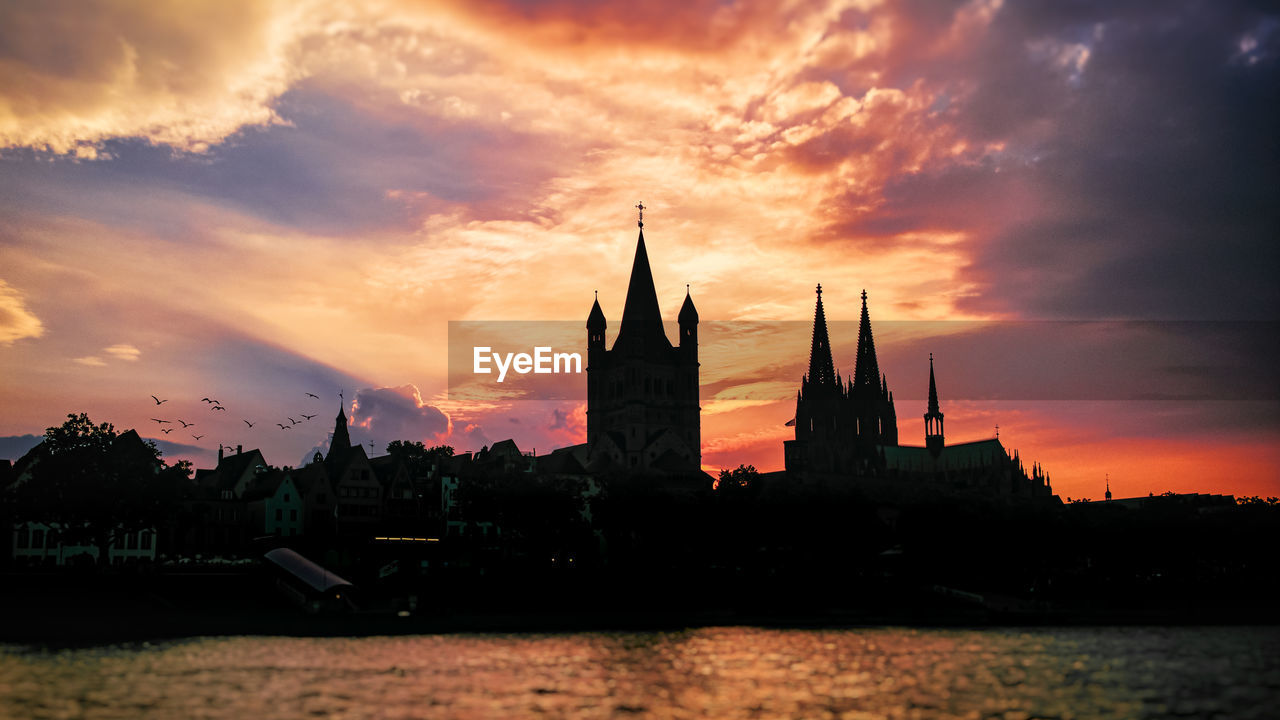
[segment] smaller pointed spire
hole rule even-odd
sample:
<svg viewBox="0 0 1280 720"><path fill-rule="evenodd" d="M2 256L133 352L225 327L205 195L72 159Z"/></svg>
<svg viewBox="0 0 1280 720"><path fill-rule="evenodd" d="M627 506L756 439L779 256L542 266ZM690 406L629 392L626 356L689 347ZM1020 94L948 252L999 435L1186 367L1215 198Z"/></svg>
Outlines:
<svg viewBox="0 0 1280 720"><path fill-rule="evenodd" d="M926 434L926 445L937 454L945 446L944 427L944 415L940 410L937 393L932 353L930 353L929 395L928 406L928 412L924 415Z"/></svg>
<svg viewBox="0 0 1280 720"><path fill-rule="evenodd" d="M605 317L598 301L598 291L596 291L595 299L587 320L587 329L592 330L604 330L607 326Z"/></svg>
<svg viewBox="0 0 1280 720"><path fill-rule="evenodd" d="M339 459L351 450L351 445L347 421L344 408L340 406L339 413L335 420L335 427L326 460L333 459Z"/></svg>
<svg viewBox="0 0 1280 720"><path fill-rule="evenodd" d="M683 303L677 319L680 324L694 323L698 323L698 314L691 297L690 285L686 284L686 297Z"/></svg>
<svg viewBox="0 0 1280 720"><path fill-rule="evenodd" d="M929 386L928 409L929 414L934 415L940 414L940 408L939 404L934 371L933 358L932 352L930 354L930 371Z"/></svg>

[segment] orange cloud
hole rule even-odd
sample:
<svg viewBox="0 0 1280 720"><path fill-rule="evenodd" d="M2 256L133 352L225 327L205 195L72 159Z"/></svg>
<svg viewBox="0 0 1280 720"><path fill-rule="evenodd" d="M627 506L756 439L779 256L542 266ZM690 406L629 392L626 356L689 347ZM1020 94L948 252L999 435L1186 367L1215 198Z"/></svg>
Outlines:
<svg viewBox="0 0 1280 720"><path fill-rule="evenodd" d="M26 338L38 338L44 333L43 322L26 308L23 295L0 279L0 344L9 345L18 340Z"/></svg>
<svg viewBox="0 0 1280 720"><path fill-rule="evenodd" d="M197 153L246 126L279 122L270 104L293 80L287 59L294 29L306 18L302 7L280 2L192 2L85 5L70 11L65 6L43 3L6 4L0 11L0 45L7 49L0 63L0 75L7 79L0 91L0 147L29 147L89 159L97 158L102 140L135 137Z"/></svg>

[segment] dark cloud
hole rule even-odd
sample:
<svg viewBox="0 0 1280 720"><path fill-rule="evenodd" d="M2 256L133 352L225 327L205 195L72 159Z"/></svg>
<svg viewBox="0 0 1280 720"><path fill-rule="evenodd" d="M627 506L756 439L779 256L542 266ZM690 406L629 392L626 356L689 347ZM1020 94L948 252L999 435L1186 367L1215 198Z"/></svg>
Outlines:
<svg viewBox="0 0 1280 720"><path fill-rule="evenodd" d="M167 191L237 210L272 223L323 234L347 234L370 229L412 229L425 214L455 210L472 219L513 219L527 203L510 201L515 194L527 195L557 169L544 154L556 141L511 131L496 123L435 118L404 105L387 91L337 88L355 99L304 83L281 96L274 109L288 124L240 131L203 155L175 155L172 150L137 139L110 140L101 146L109 159L86 163L63 159L52 162L33 150L8 151L0 160L0 187L14 211L67 212L126 227L141 227L186 241L204 232L172 233L188 220L166 203L120 203L120 196ZM564 160L565 152L557 153L557 164Z"/></svg>
<svg viewBox="0 0 1280 720"><path fill-rule="evenodd" d="M1242 39L1267 23L1266 17L1236 3L1122 4L1118 11L1101 4L1068 16L1042 6L1010 5L1011 16L996 25L995 33L1034 29L1061 43L1077 39L1083 28L1099 28L1077 87L1057 82L1058 101L1051 105L1056 132L1039 143L1022 148L1031 173L1053 203L1048 215L1008 228L979 246L967 275L991 289L971 303L973 309L1019 308L1026 314L1049 316L1169 318L1173 319L1274 318L1280 315L1280 298L1276 281L1280 260L1274 240L1280 233L1280 155L1274 128L1280 125L1279 37L1273 32L1256 40L1265 48L1254 63L1238 61ZM986 107L1009 122L1028 123L1044 119L979 90L969 108ZM1008 282L1017 267L1071 267L1060 281L1041 285L1031 274ZM976 112L967 115L975 129L984 129L985 118Z"/></svg>
<svg viewBox="0 0 1280 720"><path fill-rule="evenodd" d="M156 438L143 438L154 443L161 453L162 459L171 464L178 459L186 458L207 459L212 460L215 456L211 450L194 445Z"/></svg>
<svg viewBox="0 0 1280 720"><path fill-rule="evenodd" d="M26 434L26 435L0 437L0 459L18 460L43 440L43 435ZM170 463L175 459L169 456L191 457L203 457L207 455L212 457L209 450L193 445L156 438L143 438L155 443L162 454L162 458Z"/></svg>
<svg viewBox="0 0 1280 720"><path fill-rule="evenodd" d="M0 459L7 459L15 461L19 459L43 440L43 436L28 434L24 435L0 437Z"/></svg>
<svg viewBox="0 0 1280 720"><path fill-rule="evenodd" d="M350 417L352 443L373 440L376 454L381 454L388 443L396 440L419 441L429 445L433 443L435 438L442 437L449 431L449 419L439 409L422 403L416 387L409 385L395 388L366 388L358 391Z"/></svg>
<svg viewBox="0 0 1280 720"><path fill-rule="evenodd" d="M969 260L960 277L980 289L959 302L962 310L1047 318L1272 319L1280 316L1280 213L1280 142L1273 128L1280 127L1280 12L1264 4L1187 2L1005 2L987 26L957 35L974 3L898 2L889 7L894 39L889 49L844 68L852 79L872 64L881 69L883 87L918 87L938 99L925 124L955 127L957 136L982 149L952 159L935 157L915 172L898 172L883 186L840 198L825 210L834 218L828 238L857 240L868 247L894 243L897 234L921 230L965 233ZM823 156L865 152L854 138L823 137ZM841 23L852 28L873 21L875 14L848 14ZM923 130L910 124L902 131L917 135Z"/></svg>

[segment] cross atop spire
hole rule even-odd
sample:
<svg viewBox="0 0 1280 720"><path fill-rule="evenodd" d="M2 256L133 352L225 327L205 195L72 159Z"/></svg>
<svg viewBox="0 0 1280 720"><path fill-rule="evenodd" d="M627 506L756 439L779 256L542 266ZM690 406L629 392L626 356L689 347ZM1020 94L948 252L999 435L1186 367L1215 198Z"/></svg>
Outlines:
<svg viewBox="0 0 1280 720"><path fill-rule="evenodd" d="M642 201L637 204L636 208L638 209L639 213L638 223L638 227L643 228L643 210L646 208L644 207Z"/></svg>

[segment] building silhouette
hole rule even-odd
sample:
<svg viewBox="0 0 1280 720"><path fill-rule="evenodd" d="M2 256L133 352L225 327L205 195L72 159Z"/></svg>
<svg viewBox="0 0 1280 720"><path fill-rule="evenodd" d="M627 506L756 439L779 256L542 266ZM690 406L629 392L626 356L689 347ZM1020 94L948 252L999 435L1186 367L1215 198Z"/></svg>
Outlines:
<svg viewBox="0 0 1280 720"><path fill-rule="evenodd" d="M878 448L887 445L896 445L898 441L896 412L886 376L880 373L864 290L853 378L846 381L835 371L822 299L822 287L818 286L808 373L802 379L797 398L794 440L786 441L784 455L787 470L793 472L878 474L882 461Z"/></svg>
<svg viewBox="0 0 1280 720"><path fill-rule="evenodd" d="M1028 470L1016 451L1010 454L997 438L947 445L932 353L929 359L928 406L924 418L924 446L900 445L893 395L877 361L865 290L863 296L853 379L843 382L834 365L822 299L822 287L818 286L808 374L802 377L796 404L795 439L784 442L785 467L789 477L834 479L845 478L902 483L903 489L924 486L1007 497L1048 498L1053 496L1049 477L1037 463Z"/></svg>
<svg viewBox="0 0 1280 720"><path fill-rule="evenodd" d="M664 329L643 234L643 215L618 335L611 348L606 347L607 320L597 298L588 316L587 403L587 466L593 471L620 469L630 472L686 473L699 471L701 465L698 342L698 314L688 290L678 317L679 339L673 347Z"/></svg>

